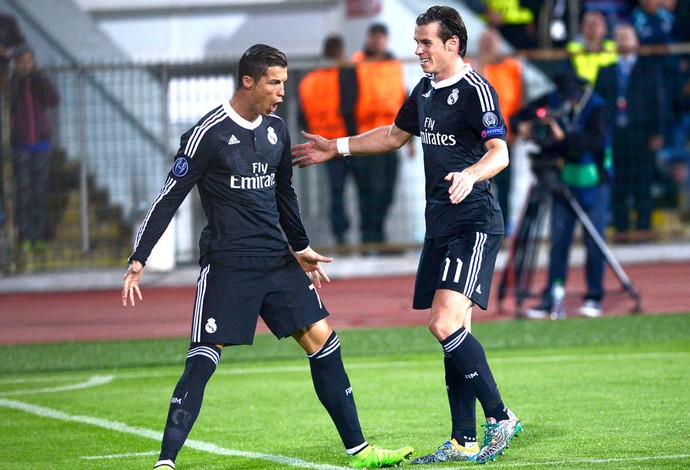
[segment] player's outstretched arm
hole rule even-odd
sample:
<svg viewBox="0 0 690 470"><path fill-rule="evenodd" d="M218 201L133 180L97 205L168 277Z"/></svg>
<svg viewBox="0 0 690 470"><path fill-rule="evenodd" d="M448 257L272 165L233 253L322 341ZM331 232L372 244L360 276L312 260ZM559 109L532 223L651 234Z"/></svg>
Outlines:
<svg viewBox="0 0 690 470"><path fill-rule="evenodd" d="M293 165L297 165L302 168L327 161L339 154L346 155L352 154L361 155L366 155L383 153L398 149L408 142L412 135L392 124L387 126L381 126L359 135L328 140L318 135L310 134L303 131L302 134L309 142L292 146L292 153Z"/></svg>
<svg viewBox="0 0 690 470"><path fill-rule="evenodd" d="M122 304L125 308L129 299L131 306L135 306L135 297L134 299L135 292L140 302L143 298L139 286L139 282L143 274L144 266L139 261L133 260L129 265L128 269L124 277L122 295Z"/></svg>
<svg viewBox="0 0 690 470"><path fill-rule="evenodd" d="M331 282L320 263L322 262L327 263L332 262L332 258L326 257L319 254L309 247L308 246L305 250L294 253L297 260L302 268L307 274L317 288L321 288L321 279L323 279L327 282Z"/></svg>
<svg viewBox="0 0 690 470"><path fill-rule="evenodd" d="M292 147L292 153L293 165L297 165L301 168L305 168L312 165L325 162L338 155L336 141L326 139L319 135L308 133L302 130L301 135L309 141Z"/></svg>

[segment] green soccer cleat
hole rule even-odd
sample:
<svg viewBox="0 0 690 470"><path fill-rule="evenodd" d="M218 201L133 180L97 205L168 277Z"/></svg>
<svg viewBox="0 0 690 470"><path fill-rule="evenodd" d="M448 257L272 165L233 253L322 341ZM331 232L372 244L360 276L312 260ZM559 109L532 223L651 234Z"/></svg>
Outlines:
<svg viewBox="0 0 690 470"><path fill-rule="evenodd" d="M388 467L395 466L400 463L413 452L413 448L409 446L394 450L381 449L370 445L360 452L354 455L348 456L348 466L355 468L362 468L366 469Z"/></svg>
<svg viewBox="0 0 690 470"><path fill-rule="evenodd" d="M475 458L479 451L479 447L476 443L470 447L461 446L455 439L451 439L443 444L434 452L424 456L415 459L411 461L411 464L428 464L448 462L471 461Z"/></svg>
<svg viewBox="0 0 690 470"><path fill-rule="evenodd" d="M523 428L520 421L511 410L506 410L509 418L498 422L493 418L487 418L487 423L482 425L485 429L484 440L481 448L475 459L477 463L482 464L490 460L495 460L498 454L503 454L511 439L516 436Z"/></svg>

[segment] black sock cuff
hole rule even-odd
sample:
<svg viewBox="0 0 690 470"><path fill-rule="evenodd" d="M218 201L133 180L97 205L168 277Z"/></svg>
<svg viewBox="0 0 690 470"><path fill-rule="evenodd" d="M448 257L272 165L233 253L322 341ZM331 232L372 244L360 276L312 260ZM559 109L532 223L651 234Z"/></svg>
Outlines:
<svg viewBox="0 0 690 470"><path fill-rule="evenodd" d="M306 356L311 360L317 360L326 357L339 350L340 346L340 342L338 337L335 331L333 331L325 343L324 346L315 352Z"/></svg>
<svg viewBox="0 0 690 470"><path fill-rule="evenodd" d="M462 327L456 331L442 341L440 343L445 353L450 355L465 339L470 333L463 327Z"/></svg>

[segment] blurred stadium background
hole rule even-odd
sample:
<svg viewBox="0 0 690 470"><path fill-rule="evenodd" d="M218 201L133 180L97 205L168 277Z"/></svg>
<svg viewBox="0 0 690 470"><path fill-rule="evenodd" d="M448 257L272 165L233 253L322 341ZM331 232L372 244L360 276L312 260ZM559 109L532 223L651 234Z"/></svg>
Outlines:
<svg viewBox="0 0 690 470"><path fill-rule="evenodd" d="M412 88L421 76L412 39L414 20L422 10L439 2L403 0L195 0L0 0L0 10L16 17L43 70L47 71L58 87L62 100L54 115L56 151L51 169L47 250L42 253L22 253L12 242L12 227L5 223L0 241L0 293L71 288L112 288L118 283L130 251L134 233L167 174L181 133L195 123L207 110L231 96L237 60L249 45L260 42L277 46L288 55L290 70L286 102L277 112L287 120L294 143L299 141L297 86L301 77L318 65L322 41L330 33L341 33L346 41L346 57L362 46L367 26L376 20L389 25L392 51L405 63L408 88ZM397 253L377 260L365 259L359 238L356 193L351 181L346 191L352 226L345 247L337 246L328 225L328 185L324 167L295 171L295 183L312 246L325 254L340 254L335 276L349 277L374 274L401 275L412 274L423 236L424 182L420 147L415 158L402 158L393 207L386 223L386 246L375 247L383 254ZM688 187L670 187L661 180L657 186L654 227L659 239L633 247L614 247L622 262L685 261L690 257ZM194 191L183 205L149 262L150 270L166 273L179 266L193 271L197 255L197 236L205 221ZM540 95L552 86L547 74L564 55L562 50L543 49L519 54L526 67L527 99ZM521 146L512 156L514 188L510 198L516 215L532 179L526 151ZM477 39L485 26L461 1L446 1L464 14L470 38L468 56L476 53ZM681 43L667 53L689 52ZM192 276L173 282L194 283ZM582 258L576 253L575 264Z"/></svg>

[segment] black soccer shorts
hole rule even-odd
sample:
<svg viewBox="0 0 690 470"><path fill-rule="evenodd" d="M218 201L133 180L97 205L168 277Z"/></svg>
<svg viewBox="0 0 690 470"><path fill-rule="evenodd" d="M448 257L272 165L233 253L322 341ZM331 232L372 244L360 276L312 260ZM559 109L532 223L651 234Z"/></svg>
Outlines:
<svg viewBox="0 0 690 470"><path fill-rule="evenodd" d="M420 259L416 277L413 304L413 309L427 309L431 307L435 292L439 289L448 289L462 293L482 309L486 310L488 303L495 264L500 248L503 236L499 234L490 234L479 232L470 232L451 237L443 237L425 240Z"/></svg>
<svg viewBox="0 0 690 470"><path fill-rule="evenodd" d="M237 256L229 255L217 256L202 269L198 280L191 335L191 342L229 345L252 344L259 315L277 338L287 337L296 331L327 317L328 313L311 281L292 254L281 256Z"/></svg>

